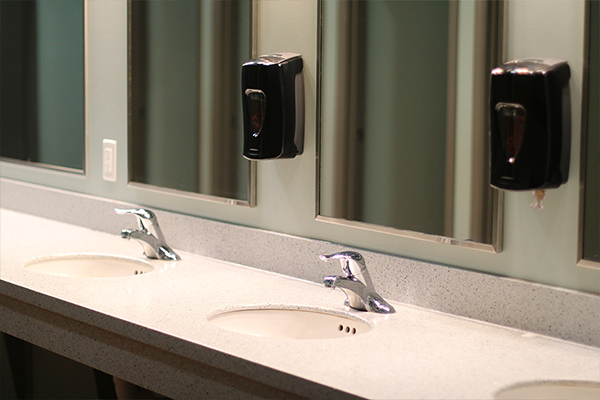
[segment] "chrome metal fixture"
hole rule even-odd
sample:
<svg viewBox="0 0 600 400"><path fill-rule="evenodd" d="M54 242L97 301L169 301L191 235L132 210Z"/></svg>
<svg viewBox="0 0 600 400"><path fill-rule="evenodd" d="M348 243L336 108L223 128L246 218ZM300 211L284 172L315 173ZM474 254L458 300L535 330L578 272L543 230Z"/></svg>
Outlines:
<svg viewBox="0 0 600 400"><path fill-rule="evenodd" d="M139 230L123 229L120 236L125 239L135 239L140 242L144 249L144 253L148 258L156 259L177 261L182 259L167 245L155 215L152 211L143 208L135 209L123 209L115 208L114 211L120 215L131 214L137 217Z"/></svg>
<svg viewBox="0 0 600 400"><path fill-rule="evenodd" d="M326 261L333 259L339 259L345 276L328 276L324 278L324 283L326 287L334 288L338 287L348 296L344 303L345 305L358 310L365 310L378 313L394 313L395 309L380 296L376 292L368 271L363 257L360 253L349 251L346 251L329 255L321 255L319 259Z"/></svg>

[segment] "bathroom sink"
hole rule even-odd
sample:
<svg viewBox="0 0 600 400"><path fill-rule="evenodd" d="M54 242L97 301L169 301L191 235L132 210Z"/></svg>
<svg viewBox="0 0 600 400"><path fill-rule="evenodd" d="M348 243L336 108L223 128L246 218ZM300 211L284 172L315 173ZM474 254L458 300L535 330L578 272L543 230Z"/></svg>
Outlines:
<svg viewBox="0 0 600 400"><path fill-rule="evenodd" d="M32 260L26 263L25 268L29 270L45 274L69 277L79 277L100 278L130 276L139 275L153 271L153 267L149 263L136 259L106 255L96 254L70 254L68 255L58 255L45 257Z"/></svg>
<svg viewBox="0 0 600 400"><path fill-rule="evenodd" d="M285 339L317 339L346 338L365 333L371 330L371 325L359 319L321 311L309 309L270 308L266 309L251 308L225 312L208 317L209 322L219 327L230 331L263 337Z"/></svg>
<svg viewBox="0 0 600 400"><path fill-rule="evenodd" d="M538 399L551 400L557 399L584 400L595 400L600 399L600 383L568 381L546 381L544 382L537 382L524 384L501 390L495 397L496 400L507 400L511 399L530 400Z"/></svg>

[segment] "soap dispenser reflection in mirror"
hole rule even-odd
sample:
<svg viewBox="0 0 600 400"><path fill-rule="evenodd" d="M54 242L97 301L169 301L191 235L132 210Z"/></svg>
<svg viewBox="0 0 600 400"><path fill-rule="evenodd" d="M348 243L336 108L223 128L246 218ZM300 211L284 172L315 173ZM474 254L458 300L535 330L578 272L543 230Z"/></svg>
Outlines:
<svg viewBox="0 0 600 400"><path fill-rule="evenodd" d="M499 189L510 190L542 190L558 187L567 181L569 169L571 133L571 119L569 85L570 69L566 61L549 58L531 58L512 61L492 70L491 77L490 104L491 142L491 185Z"/></svg>

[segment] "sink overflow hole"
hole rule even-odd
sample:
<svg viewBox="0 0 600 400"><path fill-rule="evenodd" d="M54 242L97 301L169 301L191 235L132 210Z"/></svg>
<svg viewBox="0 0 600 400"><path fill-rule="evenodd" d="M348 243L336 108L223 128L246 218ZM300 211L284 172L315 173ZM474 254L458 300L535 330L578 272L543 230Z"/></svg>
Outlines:
<svg viewBox="0 0 600 400"><path fill-rule="evenodd" d="M349 326L345 326L341 324L338 326L338 330L340 331L344 331L347 333L356 334L357 331L355 327L350 328Z"/></svg>

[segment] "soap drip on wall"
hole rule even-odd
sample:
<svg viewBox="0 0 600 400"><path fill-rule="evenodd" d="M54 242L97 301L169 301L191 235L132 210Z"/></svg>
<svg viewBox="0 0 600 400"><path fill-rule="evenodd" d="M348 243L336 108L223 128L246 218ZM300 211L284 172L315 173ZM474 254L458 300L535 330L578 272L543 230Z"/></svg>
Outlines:
<svg viewBox="0 0 600 400"><path fill-rule="evenodd" d="M532 208L541 210L542 208L543 210L542 200L544 199L545 195L545 190L536 190L532 193L535 199L530 205Z"/></svg>

